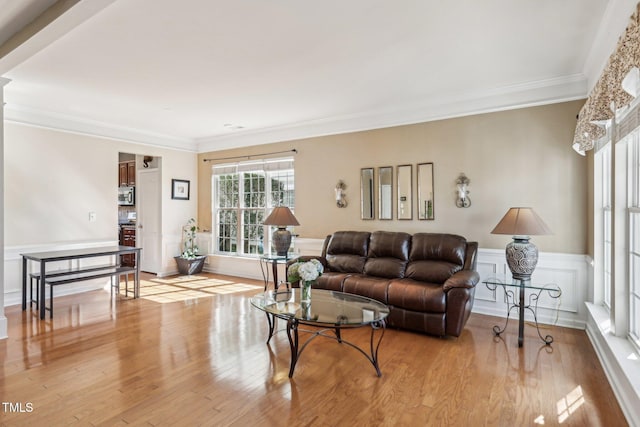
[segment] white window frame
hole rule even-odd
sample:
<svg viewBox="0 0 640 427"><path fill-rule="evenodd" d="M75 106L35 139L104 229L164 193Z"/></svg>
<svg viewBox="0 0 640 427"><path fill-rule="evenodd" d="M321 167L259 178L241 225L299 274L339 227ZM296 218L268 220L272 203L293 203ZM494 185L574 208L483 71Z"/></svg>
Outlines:
<svg viewBox="0 0 640 427"><path fill-rule="evenodd" d="M628 185L628 237L629 241L628 245L628 273L629 283L628 288L629 334L629 338L636 349L640 350L640 130L635 130L632 140L628 142L628 163L627 167Z"/></svg>
<svg viewBox="0 0 640 427"><path fill-rule="evenodd" d="M608 129L607 136L596 144L597 148L594 159L594 303L602 305L610 314L610 332L615 336L627 339L636 350L640 350L640 235L640 164L640 104L626 111L623 117L617 117Z"/></svg>
<svg viewBox="0 0 640 427"><path fill-rule="evenodd" d="M610 312L611 304L612 256L612 245L611 196L612 177L611 172L611 140L609 139L595 152L594 165L594 275L596 285L594 291L594 303L601 305Z"/></svg>
<svg viewBox="0 0 640 427"><path fill-rule="evenodd" d="M262 247L251 253L244 253L249 249L245 247L245 232L244 213L253 210L264 211L262 218L266 218L276 204L272 199L272 182L278 177L285 175L287 184L290 188L286 189L282 205L287 206L294 212L295 193L295 178L293 158L285 158L281 159L256 160L231 164L216 165L212 166L212 208L213 240L214 254L231 255L241 257L256 258L264 252L270 252L273 227L263 226L263 238ZM235 212L237 228L236 244L235 251L220 251L219 236L220 225L218 212L222 209L229 210L231 208L219 208L220 202L217 192L217 180L220 175L227 175L231 174L238 174L238 205L232 208ZM243 207L244 194L244 174L264 174L264 207Z"/></svg>

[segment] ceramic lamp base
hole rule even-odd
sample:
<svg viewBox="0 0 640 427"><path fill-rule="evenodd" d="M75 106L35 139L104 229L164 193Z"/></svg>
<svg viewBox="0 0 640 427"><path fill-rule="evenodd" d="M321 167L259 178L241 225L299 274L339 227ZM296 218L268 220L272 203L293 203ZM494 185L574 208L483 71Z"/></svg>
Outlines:
<svg viewBox="0 0 640 427"><path fill-rule="evenodd" d="M291 233L284 228L278 228L273 234L273 245L276 252L278 256L286 256L288 252L289 248L291 244Z"/></svg>
<svg viewBox="0 0 640 427"><path fill-rule="evenodd" d="M538 249L534 244L529 242L529 236L514 236L512 242L507 245L506 250L506 255L507 263L511 271L513 278L523 280L529 280L536 267L538 259Z"/></svg>

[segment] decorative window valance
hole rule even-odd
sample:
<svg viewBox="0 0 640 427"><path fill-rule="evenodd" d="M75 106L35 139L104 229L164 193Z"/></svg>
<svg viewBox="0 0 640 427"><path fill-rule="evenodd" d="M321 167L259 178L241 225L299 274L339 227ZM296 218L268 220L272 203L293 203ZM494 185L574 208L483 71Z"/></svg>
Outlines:
<svg viewBox="0 0 640 427"><path fill-rule="evenodd" d="M630 104L635 97L623 89L622 81L633 68L640 68L640 4L639 2L624 33L620 38L616 48L610 57L600 77L594 86L579 114L573 142L573 146L579 153L592 149L595 141L606 134L604 126L608 120L613 119L615 115L614 111Z"/></svg>

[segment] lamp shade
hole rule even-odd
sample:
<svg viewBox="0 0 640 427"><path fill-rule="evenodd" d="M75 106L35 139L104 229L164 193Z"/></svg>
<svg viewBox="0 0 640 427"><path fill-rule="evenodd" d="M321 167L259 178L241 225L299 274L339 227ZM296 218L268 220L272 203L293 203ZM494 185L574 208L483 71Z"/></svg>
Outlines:
<svg viewBox="0 0 640 427"><path fill-rule="evenodd" d="M299 223L288 207L284 206L279 206L274 208L267 218L263 222L264 225L269 225L281 227L301 225Z"/></svg>
<svg viewBox="0 0 640 427"><path fill-rule="evenodd" d="M274 248L279 256L286 256L291 244L291 233L286 228L286 226L293 225L299 225L299 223L288 207L284 206L279 206L274 208L268 217L263 222L264 225L277 226L278 230L274 231L272 236Z"/></svg>
<svg viewBox="0 0 640 427"><path fill-rule="evenodd" d="M491 234L502 234L524 236L553 234L552 232L540 217L529 207L511 207L508 211L492 231Z"/></svg>

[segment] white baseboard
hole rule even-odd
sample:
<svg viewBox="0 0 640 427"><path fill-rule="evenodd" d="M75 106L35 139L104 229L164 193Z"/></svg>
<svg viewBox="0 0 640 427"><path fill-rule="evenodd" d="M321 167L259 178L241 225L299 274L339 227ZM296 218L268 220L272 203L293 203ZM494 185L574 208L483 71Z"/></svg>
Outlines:
<svg viewBox="0 0 640 427"><path fill-rule="evenodd" d="M110 285L110 281L109 277L104 279L94 279L55 287L54 298L56 297L81 293L95 290L108 288ZM17 291L13 291L5 293L5 307L16 305L21 305L22 301L22 295L21 290ZM29 285L27 282L27 299L29 294Z"/></svg>
<svg viewBox="0 0 640 427"><path fill-rule="evenodd" d="M0 339L4 339L8 338L8 325L7 318L3 315L1 316L0 317Z"/></svg>

